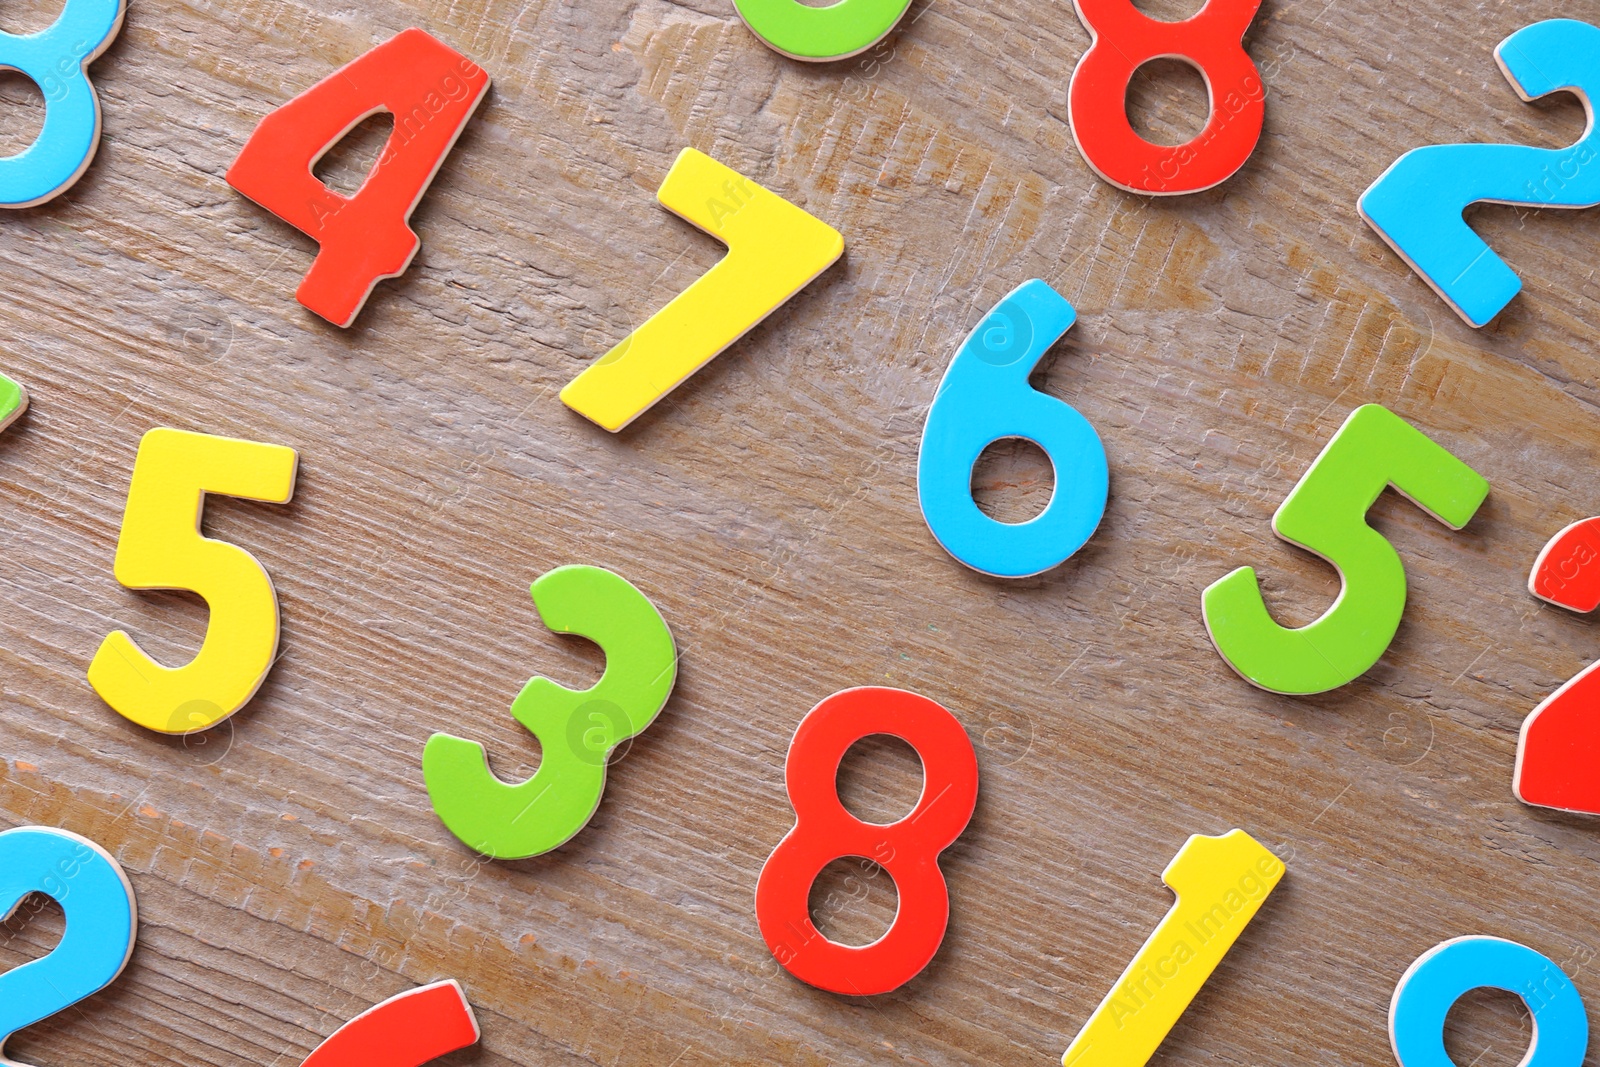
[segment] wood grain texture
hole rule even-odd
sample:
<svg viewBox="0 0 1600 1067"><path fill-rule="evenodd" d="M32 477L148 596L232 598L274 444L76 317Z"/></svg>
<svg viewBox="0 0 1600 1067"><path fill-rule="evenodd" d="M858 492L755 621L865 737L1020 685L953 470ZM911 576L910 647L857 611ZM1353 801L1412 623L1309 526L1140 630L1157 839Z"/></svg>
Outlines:
<svg viewBox="0 0 1600 1067"><path fill-rule="evenodd" d="M101 153L78 186L49 204L0 218L2 369L28 385L34 407L0 439L0 823L64 825L117 854L137 888L142 924L131 966L111 989L13 1039L7 1052L37 1067L292 1067L341 1022L386 996L444 976L461 979L484 1027L483 1043L447 1065L1045 1064L1055 1060L1171 902L1157 875L1189 834L1244 827L1288 861L1289 875L1158 1054L1160 1064L1388 1063L1388 997L1408 962L1441 939L1476 932L1517 938L1565 963L1584 993L1600 997L1600 821L1531 810L1509 792L1517 726L1542 698L1600 653L1600 625L1531 599L1525 573L1548 535L1600 509L1599 213L1485 208L1472 216L1527 286L1490 329L1472 332L1358 219L1355 198L1404 149L1448 139L1569 144L1584 122L1573 99L1523 105L1490 57L1508 32L1555 13L1600 21L1600 4L1268 0L1246 41L1269 86L1265 136L1243 171L1207 194L1148 201L1098 182L1072 147L1064 90L1089 37L1062 0L973 5L921 0L880 49L816 68L770 53L721 0L338 3L333 0L134 0L121 37L91 71L106 109ZM826 694L860 683L909 687L953 709L978 745L983 787L973 824L944 858L954 913L945 946L925 973L895 994L855 1003L796 984L766 954L751 906L758 869L791 822L781 771L793 727ZM413 218L424 247L403 279L383 283L349 332L314 319L291 296L315 246L226 187L221 175L262 114L408 25L422 25L487 67L495 85ZM915 460L925 409L957 344L1001 294L1037 275L1069 297L1081 317L1036 378L1099 428L1114 471L1106 522L1078 557L1036 581L998 582L967 572L935 544L916 509ZM124 591L110 569L136 443L157 424L293 445L302 473L289 506L212 499L205 529L254 552L276 581L284 653L254 702L228 725L186 742L147 734L99 703L83 673L102 636L120 626L171 664L193 654L207 614L195 597ZM1308 622L1338 591L1331 568L1271 536L1270 515L1350 408L1386 403L1487 476L1494 492L1460 534L1388 493L1373 514L1406 560L1412 597L1397 640L1374 671L1330 695L1296 700L1252 690L1218 659L1200 622L1199 591L1238 564L1255 564L1280 621ZM600 813L575 841L536 861L479 862L433 816L420 778L421 745L438 728L484 740L503 776L528 774L538 747L506 709L532 673L577 686L597 676L598 652L543 628L526 593L534 576L572 561L612 567L654 598L684 651L676 695L612 771ZM656 206L654 189L685 144L712 154L843 231L846 258L620 436L601 432L559 404L557 389L718 259L717 243ZM1503 998L1475 997L1451 1021L1457 1062L1497 1067L1520 1059L1528 1020ZM814 895L827 929L864 941L893 915L886 876L849 866ZM842 775L851 802L888 818L911 805L919 768L903 748L874 743ZM1007 515L1041 507L1049 472L1014 448L979 471L983 497ZM1200 113L1171 72L1141 81L1131 106L1143 129L1174 140ZM37 954L61 919L51 910L0 935L0 967ZM38 125L27 86L0 80L7 122ZM48 23L43 6L6 28Z"/></svg>

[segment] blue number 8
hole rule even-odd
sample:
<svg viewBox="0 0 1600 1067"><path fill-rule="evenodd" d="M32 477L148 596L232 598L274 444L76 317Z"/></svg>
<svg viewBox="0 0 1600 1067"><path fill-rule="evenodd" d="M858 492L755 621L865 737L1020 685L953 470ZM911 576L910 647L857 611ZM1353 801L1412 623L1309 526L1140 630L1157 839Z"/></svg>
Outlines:
<svg viewBox="0 0 1600 1067"><path fill-rule="evenodd" d="M17 70L37 83L46 100L46 115L42 130L35 142L18 155L0 159L0 207L23 208L47 201L71 186L88 167L98 143L101 123L99 103L87 75L87 65L105 50L122 25L126 0L68 0L57 21L45 30L27 36L0 32L0 69Z"/></svg>
<svg viewBox="0 0 1600 1067"><path fill-rule="evenodd" d="M1108 492L1108 465L1103 445L1090 423L1069 404L1031 388L1027 379L1047 349L1075 323L1074 308L1043 280L1033 279L1013 290L973 329L950 364L929 413L922 440L918 466L919 502L929 527L942 546L960 562L980 572L1000 577L1025 577L1046 571L1070 557L1090 538L1103 516ZM1026 523L1007 524L984 515L971 496L971 474L977 459L990 443L1012 437L1034 441L1049 455L1057 479L1051 501L1042 513Z"/></svg>

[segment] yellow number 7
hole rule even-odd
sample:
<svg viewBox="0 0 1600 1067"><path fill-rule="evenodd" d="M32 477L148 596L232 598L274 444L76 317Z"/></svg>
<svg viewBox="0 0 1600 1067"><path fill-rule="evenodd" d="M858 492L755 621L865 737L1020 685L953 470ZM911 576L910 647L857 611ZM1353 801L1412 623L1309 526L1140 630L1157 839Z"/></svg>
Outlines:
<svg viewBox="0 0 1600 1067"><path fill-rule="evenodd" d="M145 434L137 452L114 564L114 575L123 586L139 589L182 589L200 594L212 616L198 654L184 667L168 668L150 659L123 630L106 636L89 667L87 679L99 695L121 715L149 729L174 735L205 730L238 710L255 694L275 659L279 636L279 608L270 577L255 558L238 546L202 536L199 529L206 492L286 504L293 494L298 455L292 448L158 427Z"/></svg>

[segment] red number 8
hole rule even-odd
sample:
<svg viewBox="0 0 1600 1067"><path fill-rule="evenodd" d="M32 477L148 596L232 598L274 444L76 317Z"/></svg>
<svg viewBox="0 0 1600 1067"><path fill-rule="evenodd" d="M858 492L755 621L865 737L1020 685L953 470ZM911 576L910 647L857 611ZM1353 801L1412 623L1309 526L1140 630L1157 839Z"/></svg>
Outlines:
<svg viewBox="0 0 1600 1067"><path fill-rule="evenodd" d="M859 996L889 992L911 979L930 962L944 937L949 915L948 890L936 858L963 832L975 808L978 785L977 758L964 728L950 712L930 699L894 688L863 687L842 691L822 701L800 722L787 755L786 784L797 822L765 863L756 889L756 912L762 934L777 960L799 980L832 992ZM877 941L862 947L844 946L823 937L810 918L808 900L815 879L832 860L852 856L875 860L891 875L899 896L899 910L888 931ZM924 787L915 809L903 819L887 825L865 823L847 812L837 795L837 771L844 754L858 739L877 734L893 735L909 743L923 761Z"/></svg>
<svg viewBox="0 0 1600 1067"><path fill-rule="evenodd" d="M1107 182L1134 193L1172 195L1204 190L1225 181L1245 163L1259 140L1265 114L1265 91L1256 66L1242 47L1242 39L1262 0L1210 0L1190 18L1176 22L1159 21L1141 13L1130 0L1073 0L1079 16L1094 41L1075 69L1069 91L1069 120L1078 148L1091 168ZM1147 142L1133 130L1126 113L1126 93L1133 74L1139 67L1155 58L1181 58L1198 68L1208 86L1210 117L1202 132L1186 144L1166 147Z"/></svg>

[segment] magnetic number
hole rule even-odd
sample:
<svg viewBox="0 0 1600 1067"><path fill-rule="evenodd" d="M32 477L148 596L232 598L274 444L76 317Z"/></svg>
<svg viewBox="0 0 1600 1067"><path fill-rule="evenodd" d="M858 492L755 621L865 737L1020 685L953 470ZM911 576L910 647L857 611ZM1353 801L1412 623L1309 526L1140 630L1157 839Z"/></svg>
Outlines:
<svg viewBox="0 0 1600 1067"><path fill-rule="evenodd" d="M1459 144L1426 146L1403 154L1361 196L1357 204L1364 219L1471 327L1484 327L1521 290L1521 278L1465 223L1463 212L1471 203L1488 202L1533 207L1584 208L1600 204L1600 137L1593 120L1593 105L1600 88L1600 29L1576 20L1558 19L1535 23L1508 36L1495 48L1495 60L1519 96L1528 102L1558 91L1572 91L1582 98L1591 118L1582 138L1566 149L1542 149L1508 144Z"/></svg>
<svg viewBox="0 0 1600 1067"><path fill-rule="evenodd" d="M279 638L279 609L270 577L255 558L238 546L202 536L200 529L206 492L274 503L287 503L293 494L298 455L288 447L157 427L144 435L137 452L114 563L116 580L132 589L179 589L195 592L207 602L211 616L200 650L188 665L172 669L155 662L121 629L106 636L88 668L88 681L105 702L132 722L162 733L185 734L207 729L237 711L255 694L275 659Z"/></svg>
<svg viewBox="0 0 1600 1067"><path fill-rule="evenodd" d="M65 917L65 933L49 954L0 974L0 1063L15 1065L4 1053L5 1042L16 1032L60 1012L109 985L120 974L131 955L136 934L136 907L131 886L118 862L95 843L67 831L43 827L24 827L0 833L0 919L9 919L29 893L46 893L60 905Z"/></svg>
<svg viewBox="0 0 1600 1067"><path fill-rule="evenodd" d="M756 36L775 51L795 59L822 62L850 57L870 48L890 32L908 9L911 0L840 0L827 6L813 7L794 0L734 0L741 17Z"/></svg>
<svg viewBox="0 0 1600 1067"><path fill-rule="evenodd" d="M467 845L494 858L525 858L552 850L579 833L601 802L610 754L617 745L646 729L669 697L676 678L676 646L665 621L644 594L615 573L591 566L568 566L546 573L529 590L544 623L556 632L577 634L596 642L606 655L605 673L592 688L574 691L540 676L528 681L512 705L511 714L540 739L540 763L532 779L513 785L501 781L489 770L485 748L476 742L441 733L431 736L423 755L424 778L435 811L448 828Z"/></svg>
<svg viewBox="0 0 1600 1067"><path fill-rule="evenodd" d="M303 1061L302 1067L418 1067L446 1054L470 1046L479 1040L480 1030L470 1006L456 980L445 980L396 995L355 1017L332 1034Z"/></svg>
<svg viewBox="0 0 1600 1067"><path fill-rule="evenodd" d="M795 205L694 149L683 149L657 192L660 204L728 245L728 255L563 388L559 396L566 405L609 431L619 431L801 290L843 254L843 238L837 231Z"/></svg>
<svg viewBox="0 0 1600 1067"><path fill-rule="evenodd" d="M1600 814L1600 781L1594 771L1600 764L1600 662L1589 665L1539 704L1525 719L1520 729L1513 778L1513 793L1524 803L1574 812ZM1537 557L1529 576L1529 589L1536 597L1583 614L1600 606L1600 518L1589 518L1566 527L1550 540Z"/></svg>
<svg viewBox="0 0 1600 1067"><path fill-rule="evenodd" d="M421 244L408 222L412 212L489 87L489 76L480 67L422 30L413 27L371 50L264 117L225 176L231 186L318 242L319 252L297 292L297 299L310 310L341 327L350 326L379 280L403 274ZM315 162L363 119L382 110L394 115L391 135L360 189L350 198L331 191L311 173Z"/></svg>
<svg viewBox="0 0 1600 1067"><path fill-rule="evenodd" d="M101 114L97 95L87 76L87 66L107 48L122 26L126 0L68 0L54 24L37 34L21 35L0 32L0 69L18 70L38 84L46 103L45 121L36 140L20 154L0 159L0 207L22 208L48 201L74 184L87 170L97 148L101 127Z"/></svg>
<svg viewBox="0 0 1600 1067"><path fill-rule="evenodd" d="M1548 542L1538 555L1530 572L1529 589L1533 595L1548 602L1581 613L1591 612L1600 606L1600 566L1594 566L1600 558L1600 516L1579 521L1566 527Z"/></svg>
<svg viewBox="0 0 1600 1067"><path fill-rule="evenodd" d="M1002 577L1024 577L1055 567L1076 552L1095 531L1104 513L1108 490L1108 468L1105 450L1092 425L1071 405L1031 388L1028 377L1046 351L1076 321L1073 307L1045 282L1034 278L1009 293L969 334L946 372L927 419L918 459L918 497L924 517L939 543L959 561L980 572ZM1048 454L1055 472L1055 488L1046 510L1028 522L1008 525L983 514L971 496L972 471L983 450L994 441L1015 436L1035 442Z"/></svg>
<svg viewBox="0 0 1600 1067"><path fill-rule="evenodd" d="M1063 1055L1064 1067L1144 1067L1285 873L1285 865L1242 830L1236 829L1219 837L1192 835L1161 875L1178 898Z"/></svg>
<svg viewBox="0 0 1600 1067"><path fill-rule="evenodd" d="M1438 520L1457 530L1469 521L1490 491L1487 481L1389 410L1371 403L1354 410L1273 516L1273 531L1287 541L1322 556L1339 571L1343 587L1334 605L1316 621L1295 630L1282 627L1268 614L1253 568L1241 567L1210 586L1203 594L1204 621L1220 654L1243 678L1268 691L1290 694L1325 692L1353 680L1375 665L1395 636L1407 600L1404 564L1390 542L1366 522L1366 513L1390 484Z"/></svg>
<svg viewBox="0 0 1600 1067"><path fill-rule="evenodd" d="M786 784L797 822L764 864L756 889L756 910L761 933L776 959L798 979L831 992L853 995L885 993L909 981L930 962L942 941L949 917L948 889L936 859L964 830L973 812L979 787L976 755L964 729L951 713L928 698L896 689L865 687L842 691L821 702L801 721L787 754ZM823 868L834 859L852 856L875 861L889 873L898 891L899 907L893 924L879 940L861 948L827 940L813 924L808 907L810 889ZM844 754L856 741L876 733L902 738L919 754L924 770L924 788L915 809L903 819L885 826L861 822L845 809L836 792L837 771Z"/></svg>
<svg viewBox="0 0 1600 1067"><path fill-rule="evenodd" d="M1210 0L1189 19L1166 23L1143 14L1128 0L1074 0L1079 17L1094 39L1076 67L1069 90L1069 121L1076 142L1088 165L1107 182L1134 193L1172 195L1200 191L1222 183L1244 165L1259 140L1265 113L1265 90L1258 71L1241 42L1262 0ZM1208 87L1210 113L1206 126L1193 140L1178 146L1155 145L1135 133L1125 110L1128 86L1136 69L1155 58L1183 58L1200 71Z"/></svg>
<svg viewBox="0 0 1600 1067"><path fill-rule="evenodd" d="M1532 1016L1532 1045L1521 1061L1521 1067L1582 1067L1588 1045L1588 1026L1582 998L1564 971L1547 957L1523 945L1496 937L1472 936L1448 940L1427 951L1410 966L1396 986L1388 1013L1392 1049L1400 1067L1456 1067L1446 1050L1442 1031L1450 1009L1461 996L1474 989L1487 987L1504 990L1522 998Z"/></svg>
<svg viewBox="0 0 1600 1067"><path fill-rule="evenodd" d="M28 393L22 385L4 374L0 374L0 431L6 429L26 411L29 401Z"/></svg>

